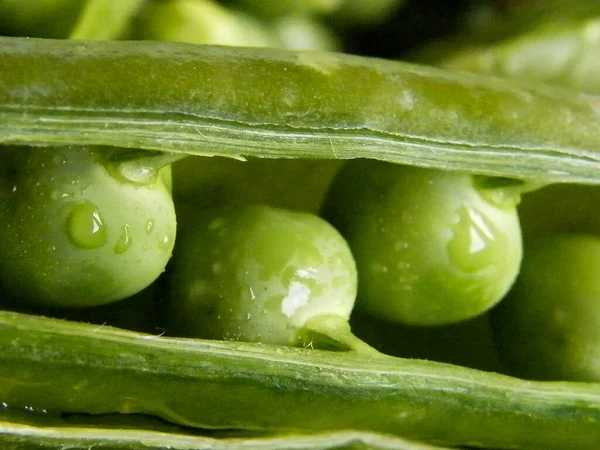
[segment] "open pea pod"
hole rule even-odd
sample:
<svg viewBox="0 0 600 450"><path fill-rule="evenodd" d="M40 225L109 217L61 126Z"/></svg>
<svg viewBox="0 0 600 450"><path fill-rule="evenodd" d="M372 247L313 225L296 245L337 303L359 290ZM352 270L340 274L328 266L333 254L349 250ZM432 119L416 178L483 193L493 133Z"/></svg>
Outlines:
<svg viewBox="0 0 600 450"><path fill-rule="evenodd" d="M498 449L595 450L600 439L600 384L528 382L496 374L426 361L377 356L367 358L351 352L325 352L315 350L231 342L173 339L122 331L111 328L0 311L0 400L4 408L43 410L48 415L83 412L88 414L139 413L162 418L176 424L203 429L262 431L273 433L312 432L353 430L389 434L440 445L459 445Z"/></svg>
<svg viewBox="0 0 600 450"><path fill-rule="evenodd" d="M440 447L375 433L348 430L329 432L282 434L277 435L245 434L231 431L215 432L197 435L185 434L183 429L165 425L146 417L134 417L130 420L126 417L102 417L93 423L83 420L70 420L38 414L24 414L0 409L0 446L11 449L82 450L98 449L107 450L162 450L167 449L190 450L279 450L283 448L309 450L345 449L352 450L361 449L384 450L451 450L446 447Z"/></svg>
<svg viewBox="0 0 600 450"><path fill-rule="evenodd" d="M445 67L462 69L482 73L501 75L517 79L534 80L567 86L591 94L600 95L600 17L593 18L559 25L552 23L541 26L527 33L500 42L490 47L472 48L459 52L442 62Z"/></svg>
<svg viewBox="0 0 600 450"><path fill-rule="evenodd" d="M93 144L241 158L248 156L279 158L373 158L393 162L517 178L534 178L539 182L600 182L600 99L573 92L528 85L472 74L451 72L423 66L340 54L197 46L173 43L139 42L87 42L0 38L0 144L58 145L63 144Z"/></svg>

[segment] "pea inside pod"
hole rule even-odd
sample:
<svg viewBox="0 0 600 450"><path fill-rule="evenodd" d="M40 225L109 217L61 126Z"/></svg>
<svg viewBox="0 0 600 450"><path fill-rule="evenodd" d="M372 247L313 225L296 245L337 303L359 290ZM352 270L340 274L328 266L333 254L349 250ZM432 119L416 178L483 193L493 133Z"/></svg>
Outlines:
<svg viewBox="0 0 600 450"><path fill-rule="evenodd" d="M113 165L113 158L120 151L94 147L67 147L31 149L22 146L4 150L4 164L0 173L0 216L4 229L0 243L0 283L8 295L31 302L60 306L94 306L109 303L134 295L152 283L163 271L171 255L176 233L176 224L174 207L167 185L169 167L155 172L142 168L134 169L125 164L127 176L138 175L138 180L134 182L120 175L120 163Z"/></svg>
<svg viewBox="0 0 600 450"><path fill-rule="evenodd" d="M494 336L503 359L513 374L521 377L544 380L562 380L600 382L600 237L583 234L555 234L535 242L526 251L522 269L514 288L493 312Z"/></svg>
<svg viewBox="0 0 600 450"><path fill-rule="evenodd" d="M356 298L357 276L354 260L346 242L333 227L315 215L284 210L261 205L248 204L217 208L197 214L187 222L183 221L172 263L168 269L170 330L180 335L205 338L235 340L294 346L304 344L318 346L320 338L329 345L341 340L348 347L362 346L349 332L348 320Z"/></svg>
<svg viewBox="0 0 600 450"><path fill-rule="evenodd" d="M519 196L513 186L503 186L504 181L477 177L470 174L412 167L374 161L356 160L346 164L335 179L324 205L324 214L347 239L356 259L360 276L358 306L376 317L409 325L439 325L455 323L474 317L486 311L501 299L513 282L518 272L522 254L520 229L515 206Z"/></svg>

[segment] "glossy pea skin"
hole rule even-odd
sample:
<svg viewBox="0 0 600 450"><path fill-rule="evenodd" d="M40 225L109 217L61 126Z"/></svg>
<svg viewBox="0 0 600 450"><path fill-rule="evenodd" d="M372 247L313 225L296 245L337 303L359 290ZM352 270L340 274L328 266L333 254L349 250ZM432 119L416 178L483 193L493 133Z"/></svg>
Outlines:
<svg viewBox="0 0 600 450"><path fill-rule="evenodd" d="M538 241L526 249L521 272L510 294L492 312L494 334L501 356L514 375L531 379L600 382L600 237L583 234L555 234Z"/></svg>
<svg viewBox="0 0 600 450"><path fill-rule="evenodd" d="M490 308L502 298L516 277L521 259L521 235L515 207L516 200L503 196L503 188L489 188L477 182L478 178L466 173L445 171L404 166L375 161L355 160L344 166L334 181L323 207L324 215L347 239L357 262L359 281L357 306L375 317L408 325L441 325L455 323L477 316Z"/></svg>
<svg viewBox="0 0 600 450"><path fill-rule="evenodd" d="M184 42L196 44L211 44L216 45L257 47L276 46L275 36L270 33L267 27L252 17L243 13L231 10L220 4L211 0L175 0L167 2L159 0L153 0L145 3L134 23L136 37L141 39Z"/></svg>
<svg viewBox="0 0 600 450"><path fill-rule="evenodd" d="M348 320L356 297L356 267L351 253L346 243L336 230L316 215L290 211L259 205L235 205L206 211L198 214L182 225L173 259L168 270L170 325L166 332L193 337L258 342L283 345L296 345L300 343L299 331L312 317L335 316Z"/></svg>
<svg viewBox="0 0 600 450"><path fill-rule="evenodd" d="M116 151L92 147L29 148L21 147L4 152L5 161L0 179L0 215L3 229L0 244L0 282L7 295L31 302L57 306L94 306L109 303L134 295L152 283L162 272L172 252L176 230L174 206L165 183L170 178L166 175L156 174L143 183L134 183L121 178L111 167L110 160Z"/></svg>

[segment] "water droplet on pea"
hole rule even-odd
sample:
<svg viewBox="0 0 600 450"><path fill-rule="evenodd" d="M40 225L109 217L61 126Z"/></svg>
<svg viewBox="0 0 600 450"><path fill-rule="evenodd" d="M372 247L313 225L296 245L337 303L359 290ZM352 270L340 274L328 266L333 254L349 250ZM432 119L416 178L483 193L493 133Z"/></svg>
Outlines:
<svg viewBox="0 0 600 450"><path fill-rule="evenodd" d="M146 232L149 236L153 231L155 226L155 222L154 219L148 219L146 222L145 227L146 225Z"/></svg>
<svg viewBox="0 0 600 450"><path fill-rule="evenodd" d="M66 159L63 154L59 153L58 153L54 155L52 159L53 163L58 166L63 165L66 163Z"/></svg>
<svg viewBox="0 0 600 450"><path fill-rule="evenodd" d="M474 272L488 267L496 263L496 258L498 254L496 250L499 234L488 218L476 210L462 206L457 212L459 219L452 229L453 235L447 246L448 253L452 261L461 269L467 272Z"/></svg>
<svg viewBox="0 0 600 450"><path fill-rule="evenodd" d="M131 245L132 241L129 230L129 225L126 224L121 227L121 233L118 239L114 249L115 253L121 254L128 250Z"/></svg>
<svg viewBox="0 0 600 450"><path fill-rule="evenodd" d="M70 196L68 193L59 191L60 190L53 190L50 195L50 196L52 200L57 200L70 197Z"/></svg>
<svg viewBox="0 0 600 450"><path fill-rule="evenodd" d="M76 205L72 208L67 218L66 227L67 235L74 246L84 249L94 249L100 247L106 243L106 228L100 212L97 206L90 202L85 202Z"/></svg>
<svg viewBox="0 0 600 450"><path fill-rule="evenodd" d="M166 233L160 241L159 240L158 247L161 249L166 249L170 248L171 244L171 237L167 234Z"/></svg>

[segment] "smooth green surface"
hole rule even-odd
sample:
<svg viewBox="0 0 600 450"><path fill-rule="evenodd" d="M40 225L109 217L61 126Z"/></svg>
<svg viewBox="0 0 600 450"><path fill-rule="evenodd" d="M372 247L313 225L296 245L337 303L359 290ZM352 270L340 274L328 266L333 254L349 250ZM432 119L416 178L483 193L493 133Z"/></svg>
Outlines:
<svg viewBox="0 0 600 450"><path fill-rule="evenodd" d="M331 13L342 7L344 0L235 0L236 3L245 8L252 13L261 16L272 17L283 16L289 14L301 13L306 14L326 14Z"/></svg>
<svg viewBox="0 0 600 450"><path fill-rule="evenodd" d="M515 206L518 200L496 195L512 188L489 188L477 186L477 180L469 174L418 168L373 161L356 160L345 164L334 180L323 207L324 215L346 238L355 257L359 275L358 307L379 318L409 325L445 325L472 318L488 310L504 296L518 273L522 253L521 234ZM498 204L492 202L497 196L502 201Z"/></svg>
<svg viewBox="0 0 600 450"><path fill-rule="evenodd" d="M175 240L176 228L174 205L161 176L155 174L143 183L129 182L113 174L111 159L115 153L114 149L88 147L38 148L11 147L3 149L3 165L0 169L0 218L3 228L0 244L0 285L9 296L46 305L77 306L94 306L113 302L133 295L150 285L163 271L171 255Z"/></svg>
<svg viewBox="0 0 600 450"><path fill-rule="evenodd" d="M166 449L177 450L279 450L283 449L308 450L342 449L353 450L367 449L378 450L448 450L450 449L405 440L401 438L362 432L348 431L299 435L286 435L271 437L226 438L222 439L152 431L140 430L104 429L80 427L74 428L62 426L38 424L22 423L7 420L0 415L0 444L4 449L17 450L43 449L52 450L162 450Z"/></svg>
<svg viewBox="0 0 600 450"><path fill-rule="evenodd" d="M144 0L120 0L116 2L115 0L87 0L74 26L69 35L69 39L92 39L96 40L115 39L123 38L129 30L131 19L137 14Z"/></svg>
<svg viewBox="0 0 600 450"><path fill-rule="evenodd" d="M277 40L264 24L253 18L242 13L230 11L224 6L211 0L178 0L167 2L160 0L152 0L145 4L135 22L135 33L136 37L147 40L186 42L196 44L203 44L245 46L255 47L276 46Z"/></svg>
<svg viewBox="0 0 600 450"><path fill-rule="evenodd" d="M0 143L61 144L93 144L231 156L344 158L365 157L412 164L506 176L535 178L545 181L600 181L600 158L597 144L600 140L600 118L598 100L570 92L463 73L448 72L424 66L338 54L200 46L162 42L86 42L4 38L0 40Z"/></svg>
<svg viewBox="0 0 600 450"><path fill-rule="evenodd" d="M284 345L298 345L301 341L300 331L311 318L333 315L347 322L354 305L357 286L356 266L348 245L336 230L322 219L312 214L288 211L261 205L237 205L198 212L179 221L178 244L168 271L169 294L165 304L170 312L169 334L212 339L236 340Z"/></svg>
<svg viewBox="0 0 600 450"><path fill-rule="evenodd" d="M578 234L555 234L535 242L526 251L521 272L513 290L493 312L493 324L499 351L511 372L518 376L535 379L600 382L600 237Z"/></svg>
<svg viewBox="0 0 600 450"><path fill-rule="evenodd" d="M330 431L350 429L396 434L407 438L452 445L468 445L496 448L595 450L600 439L600 384L526 382L509 377L425 361L380 357L368 358L354 354L217 341L177 340L0 311L0 397L11 409L27 406L49 412L142 413L161 417L175 423L197 427L279 431L286 430Z"/></svg>
<svg viewBox="0 0 600 450"><path fill-rule="evenodd" d="M546 187L524 195L518 209L525 247L538 240L546 238L555 233L582 233L600 235L600 187L594 186L563 184L559 184Z"/></svg>
<svg viewBox="0 0 600 450"><path fill-rule="evenodd" d="M569 23L550 23L524 34L500 42L487 48L474 48L465 50L444 60L443 65L450 68L457 68L481 73L501 75L513 78L558 84L596 95L600 94L600 59L598 55L600 51L600 18L595 18Z"/></svg>
<svg viewBox="0 0 600 450"><path fill-rule="evenodd" d="M330 29L318 20L307 15L297 14L291 14L272 21L271 25L281 43L282 48L298 51L305 50L341 51L341 42L338 36Z"/></svg>

